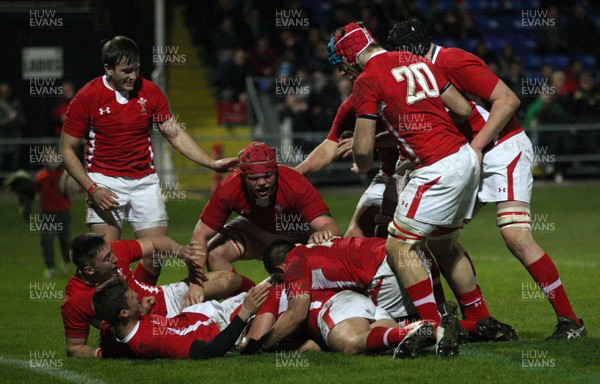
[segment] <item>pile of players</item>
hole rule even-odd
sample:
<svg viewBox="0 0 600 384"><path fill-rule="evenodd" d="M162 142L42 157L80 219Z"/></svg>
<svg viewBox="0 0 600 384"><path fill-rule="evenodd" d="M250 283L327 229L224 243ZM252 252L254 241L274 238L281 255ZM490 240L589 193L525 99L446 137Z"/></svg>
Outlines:
<svg viewBox="0 0 600 384"><path fill-rule="evenodd" d="M434 45L418 20L409 20L394 26L387 41L394 51L385 51L361 23L351 23L336 31L328 45L329 60L354 82L353 94L341 104L328 137L295 170L277 164L274 151L264 143L250 143L236 159L211 160L178 126L163 103L164 95L151 83L138 77L139 61L129 39L117 36L104 47L106 75L85 86L70 105L61 142L67 169L89 194L88 222L93 233L74 238L71 253L78 271L68 284L62 308L68 355L81 357L202 358L222 356L234 347L245 354L281 349L330 350L349 354L390 352L397 358L415 357L431 346L440 358L458 355L459 345L469 340L516 341L517 331L491 317L476 278L473 262L457 239L463 227L484 203L496 203L498 228L508 247L544 292L559 319L550 339L570 339L587 335L583 322L574 314L553 261L531 236L529 204L532 190L532 145L514 115L520 101L478 58L462 50ZM176 149L200 164L224 171L237 167L217 188L204 208L188 245L182 246L166 236L166 211L160 199L148 201L141 197L155 192L154 170L146 141L133 164L132 153L110 153L115 126L140 123L159 108L159 128ZM339 156L354 156L354 171L365 174L371 167L375 146L381 159L381 169L361 198L344 238L319 194L302 175L322 169ZM180 283L155 286L165 257L177 256L188 265L189 276ZM271 278L257 286L233 268L232 262L261 258ZM87 172L69 154L83 136L88 143ZM88 347L89 324L101 328L101 347ZM123 221L132 223L137 240L117 240ZM439 276L443 275L459 305L446 301ZM111 123L109 115L129 113L131 119ZM133 274L128 265L140 259ZM233 211L240 216L227 223Z"/></svg>

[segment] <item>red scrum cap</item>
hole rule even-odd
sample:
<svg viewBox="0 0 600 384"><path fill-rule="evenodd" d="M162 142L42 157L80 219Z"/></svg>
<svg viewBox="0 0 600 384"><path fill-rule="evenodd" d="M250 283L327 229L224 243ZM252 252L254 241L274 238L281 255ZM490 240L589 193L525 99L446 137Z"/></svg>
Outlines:
<svg viewBox="0 0 600 384"><path fill-rule="evenodd" d="M369 44L377 44L371 33L363 26L362 22L353 22L345 26L337 31L334 36L334 51L337 56L345 59L352 66L356 67L358 63L357 58L366 48Z"/></svg>
<svg viewBox="0 0 600 384"><path fill-rule="evenodd" d="M260 142L253 142L240 152L239 157L239 167L243 175L252 174L256 174L273 172L277 173L277 162L275 153L267 144Z"/></svg>

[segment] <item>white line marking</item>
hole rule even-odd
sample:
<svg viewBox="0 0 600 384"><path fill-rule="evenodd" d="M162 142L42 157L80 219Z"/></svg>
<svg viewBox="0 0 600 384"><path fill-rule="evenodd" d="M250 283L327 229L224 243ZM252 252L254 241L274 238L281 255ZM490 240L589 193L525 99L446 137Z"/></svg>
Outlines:
<svg viewBox="0 0 600 384"><path fill-rule="evenodd" d="M48 367L31 366L29 360L9 358L0 355L0 364L26 369L39 374L50 376L63 380L79 384L83 383L96 384L106 384L103 381L75 372L58 368Z"/></svg>

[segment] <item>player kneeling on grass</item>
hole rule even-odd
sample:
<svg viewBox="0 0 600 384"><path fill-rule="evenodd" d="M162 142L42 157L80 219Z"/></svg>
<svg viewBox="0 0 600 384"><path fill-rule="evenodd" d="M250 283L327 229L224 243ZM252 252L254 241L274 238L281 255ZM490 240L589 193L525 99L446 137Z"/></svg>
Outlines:
<svg viewBox="0 0 600 384"><path fill-rule="evenodd" d="M171 358L178 359L191 358L206 359L225 355L233 347L246 326L248 320L260 307L267 297L270 284L264 283L252 288L247 292L221 302L214 301L198 304L185 308L180 315L170 318L154 314L146 314L147 306L139 303L137 293L128 288L119 277L111 279L99 287L93 295L92 304L99 318L109 323L118 342L127 344L136 357L145 359L162 358ZM102 341L110 336L110 332L103 332Z"/></svg>
<svg viewBox="0 0 600 384"><path fill-rule="evenodd" d="M141 264L149 267L162 265L164 257L168 254L177 256L192 264L189 260L194 249L194 244L182 246L169 237L161 236L136 240L122 240L106 242L103 235L93 233L81 235L73 239L71 246L71 257L78 270L65 287L65 298L61 306L68 356L73 357L129 357L129 351L116 344L104 344L99 348L86 345L91 325L99 328L100 320L91 306L92 296L97 286L114 277L120 276L127 285L139 295L140 303L144 297L152 297L154 302L151 313L168 317L172 317L179 314L188 286L187 279L180 282L161 286L150 285L139 280L139 270L144 268ZM204 293L206 300L225 297L241 286L241 278L230 272L213 272L200 276L190 267L190 279L203 279ZM130 269L129 264L141 259L140 265L134 274Z"/></svg>

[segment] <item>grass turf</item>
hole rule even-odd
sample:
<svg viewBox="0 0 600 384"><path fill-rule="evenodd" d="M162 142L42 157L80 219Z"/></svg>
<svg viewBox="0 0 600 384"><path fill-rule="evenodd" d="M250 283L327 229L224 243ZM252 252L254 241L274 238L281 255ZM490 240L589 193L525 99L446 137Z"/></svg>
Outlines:
<svg viewBox="0 0 600 384"><path fill-rule="evenodd" d="M466 383L496 382L559 383L600 383L600 344L596 330L600 327L597 279L599 260L594 246L599 227L596 218L600 216L600 186L536 188L532 205L535 238L555 261L576 313L587 321L588 335L586 339L548 343L543 339L552 332L556 319L550 306L537 289L526 271L506 249L495 225L494 207L486 207L464 231L461 240L475 262L478 278L492 315L516 328L520 336L519 342L471 344L461 348L460 357L444 362L432 355L409 361L395 361L389 356L362 356L350 357L334 353L274 354L247 357L233 356L206 361L109 361L68 359L65 354L63 331L59 309L67 277L59 276L53 280L42 280L43 267L38 233L19 217L14 196L2 195L0 199L2 236L0 242L2 246L0 340L0 370L2 383L33 382L93 382L116 383L143 382L147 383L186 382L347 382L397 382L404 379L419 382L448 381ZM188 240L204 201L187 194L186 199L169 201L170 235L182 243ZM323 194L334 216L342 226L347 226L359 196L328 191ZM237 270L258 282L266 276L259 262L250 261L236 264ZM73 235L83 232L83 201L75 200L73 211ZM186 271L176 263L165 267L160 282L166 283L178 280ZM131 238L131 230L125 230L122 237ZM90 343L97 342L96 333L92 332Z"/></svg>

